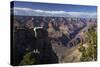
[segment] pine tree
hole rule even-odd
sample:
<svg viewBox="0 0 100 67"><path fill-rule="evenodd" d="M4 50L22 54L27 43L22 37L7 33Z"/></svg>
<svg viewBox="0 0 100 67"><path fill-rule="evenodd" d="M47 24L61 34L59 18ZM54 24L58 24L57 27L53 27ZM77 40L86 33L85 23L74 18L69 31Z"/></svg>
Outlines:
<svg viewBox="0 0 100 67"><path fill-rule="evenodd" d="M87 44L88 46L85 50L81 51L82 53L80 60L83 61L96 61L97 59L97 34L96 30L94 26L91 26L91 28L90 26L88 30L85 34L85 36L87 40ZM80 45L80 49L82 49L82 45Z"/></svg>
<svg viewBox="0 0 100 67"><path fill-rule="evenodd" d="M30 65L38 63L37 62L37 61L32 52L28 52L30 53L25 54L22 61L21 61L20 65Z"/></svg>

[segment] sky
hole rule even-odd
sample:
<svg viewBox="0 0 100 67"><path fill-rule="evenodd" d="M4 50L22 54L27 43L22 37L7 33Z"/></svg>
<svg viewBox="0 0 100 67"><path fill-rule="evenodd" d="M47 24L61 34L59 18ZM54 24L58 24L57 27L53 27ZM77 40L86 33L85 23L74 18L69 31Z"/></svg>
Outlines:
<svg viewBox="0 0 100 67"><path fill-rule="evenodd" d="M48 3L44 3L43 5L43 3L31 2L23 2L15 1L14 3L14 7L24 7L22 8L26 7L25 8L37 9L48 10L52 11L53 10L58 11L56 10L61 10L69 12L70 11L74 11L77 12L75 11L80 12L96 12L97 10L96 6L87 6L77 5L63 4L55 4L51 3L53 4Z"/></svg>
<svg viewBox="0 0 100 67"><path fill-rule="evenodd" d="M66 12L72 12L70 13L74 15L79 14L77 13L78 11L80 15L81 14L85 14L85 13L89 15L90 15L91 12L92 16L95 14L97 13L97 7L95 6L82 5L78 5L64 4L58 4L50 3L46 3L32 2L26 2L18 1L14 1L14 8L17 8L15 13L18 14L18 11L20 7L20 11L22 14L21 10L23 10L25 13L26 9L25 11L26 8L29 10L27 11L32 10L30 12L33 10L37 11L36 10L39 12L40 11L41 12L45 11L47 13L51 13L49 12L53 13L57 13L58 12L56 11L60 11L58 13ZM23 9L24 7L25 9ZM95 16L96 16L97 15L95 15Z"/></svg>

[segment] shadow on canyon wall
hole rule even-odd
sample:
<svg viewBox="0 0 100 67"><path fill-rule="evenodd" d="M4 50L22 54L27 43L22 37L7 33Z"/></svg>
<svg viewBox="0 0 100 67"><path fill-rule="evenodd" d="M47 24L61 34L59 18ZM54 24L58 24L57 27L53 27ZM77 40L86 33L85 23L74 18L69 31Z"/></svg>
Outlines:
<svg viewBox="0 0 100 67"><path fill-rule="evenodd" d="M35 37L35 31L34 33L33 29L29 29L25 27L20 29L14 28L13 33L13 46L12 50L13 48L12 61L13 63L11 64L16 65L20 65L20 63L23 59L24 55L28 53L28 52L32 52L32 54L33 54L35 59L36 59L37 62L33 64L45 64L58 63L58 58L52 49L52 47L48 37L48 32L46 30L42 29L37 30L37 37ZM35 51L34 53L34 50L37 50L37 52ZM25 64L28 65L30 64Z"/></svg>

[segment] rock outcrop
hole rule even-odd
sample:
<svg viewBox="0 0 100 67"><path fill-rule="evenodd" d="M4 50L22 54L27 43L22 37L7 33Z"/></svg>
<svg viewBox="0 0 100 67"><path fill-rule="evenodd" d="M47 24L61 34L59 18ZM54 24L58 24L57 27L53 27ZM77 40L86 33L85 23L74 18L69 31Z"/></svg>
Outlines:
<svg viewBox="0 0 100 67"><path fill-rule="evenodd" d="M24 56L25 55L30 52L32 52L32 54L33 54L35 59L37 59L35 60L39 62L35 63L36 64L47 64L54 63L58 63L58 59L55 53L53 52L51 44L48 39L49 39L48 36L48 32L47 31L42 29L38 30L37 31L37 36L39 37L35 38L33 29L23 28L20 29L15 29L15 31L13 33L13 49L12 47L13 51L13 57L12 55L13 61L13 65L20 65L20 62L24 60L23 58Z"/></svg>

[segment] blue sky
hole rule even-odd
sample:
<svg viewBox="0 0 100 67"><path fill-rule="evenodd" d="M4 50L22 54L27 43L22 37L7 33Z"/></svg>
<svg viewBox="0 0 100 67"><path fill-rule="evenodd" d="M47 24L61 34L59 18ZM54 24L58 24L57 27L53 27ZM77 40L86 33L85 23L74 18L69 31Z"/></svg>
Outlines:
<svg viewBox="0 0 100 67"><path fill-rule="evenodd" d="M14 7L19 7L26 8L37 9L51 11L60 11L73 12L97 12L97 7L95 6L86 6L78 5L64 4L57 4L43 3L29 2L28 2L14 1Z"/></svg>

